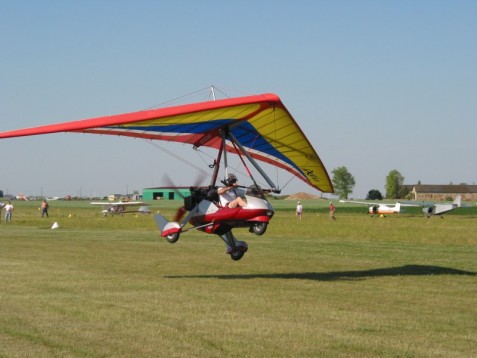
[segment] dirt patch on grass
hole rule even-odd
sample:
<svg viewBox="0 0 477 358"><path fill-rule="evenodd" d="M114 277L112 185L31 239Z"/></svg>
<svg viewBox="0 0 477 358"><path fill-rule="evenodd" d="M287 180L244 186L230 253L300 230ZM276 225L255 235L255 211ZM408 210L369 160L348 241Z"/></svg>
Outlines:
<svg viewBox="0 0 477 358"><path fill-rule="evenodd" d="M307 193L303 192L300 192L289 195L286 199L287 200L297 200L314 199L320 199L320 196L314 195Z"/></svg>

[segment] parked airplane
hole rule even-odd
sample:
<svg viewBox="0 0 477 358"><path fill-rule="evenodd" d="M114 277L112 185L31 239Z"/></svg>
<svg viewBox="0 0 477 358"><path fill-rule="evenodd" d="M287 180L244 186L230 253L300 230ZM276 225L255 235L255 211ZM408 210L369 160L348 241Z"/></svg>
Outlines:
<svg viewBox="0 0 477 358"><path fill-rule="evenodd" d="M92 202L91 205L100 205L103 207L102 212L103 216L114 215L122 215L126 213L140 213L144 214L146 213L150 213L149 207L148 209L149 204L143 202L133 201L121 201L117 202ZM128 207L139 207L137 210L131 210L127 211Z"/></svg>
<svg viewBox="0 0 477 358"><path fill-rule="evenodd" d="M351 203L358 204L371 205L368 210L369 214L372 216L377 215L375 214L383 215L399 213L401 209L401 206L420 206L416 204L403 204L399 202L393 205L393 204L376 203L370 202L351 201L345 200L340 200L341 203Z"/></svg>
<svg viewBox="0 0 477 358"><path fill-rule="evenodd" d="M28 197L25 195L21 193L19 193L16 197L17 200L20 200L29 201Z"/></svg>
<svg viewBox="0 0 477 358"><path fill-rule="evenodd" d="M423 211L429 219L431 215L439 215L442 217L443 214L447 212L451 211L459 207L461 207L461 195L457 195L455 199L452 203L448 204L436 204L425 207Z"/></svg>

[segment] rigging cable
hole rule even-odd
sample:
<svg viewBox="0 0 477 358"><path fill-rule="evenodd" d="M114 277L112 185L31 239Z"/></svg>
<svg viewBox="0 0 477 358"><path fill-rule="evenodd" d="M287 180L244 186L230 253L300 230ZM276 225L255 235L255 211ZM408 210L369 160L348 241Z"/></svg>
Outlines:
<svg viewBox="0 0 477 358"><path fill-rule="evenodd" d="M211 173L209 173L203 169L188 161L182 157L171 151L161 146L152 140L148 140L143 138L139 138L141 139L166 153L188 165L193 168L208 176Z"/></svg>

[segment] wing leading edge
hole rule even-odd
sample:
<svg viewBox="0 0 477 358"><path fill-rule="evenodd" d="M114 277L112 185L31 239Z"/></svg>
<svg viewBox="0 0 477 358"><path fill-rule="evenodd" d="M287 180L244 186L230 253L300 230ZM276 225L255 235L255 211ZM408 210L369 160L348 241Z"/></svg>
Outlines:
<svg viewBox="0 0 477 358"><path fill-rule="evenodd" d="M254 158L289 171L309 185L323 192L333 192L333 187L327 171L317 153L278 96L274 94L257 95L197 103L81 120L10 131L0 133L0 139L7 138L63 132L72 132L126 136L139 138L187 143L197 147L203 146L219 148L220 144L219 131L227 128L249 153ZM235 151L230 145L226 150Z"/></svg>

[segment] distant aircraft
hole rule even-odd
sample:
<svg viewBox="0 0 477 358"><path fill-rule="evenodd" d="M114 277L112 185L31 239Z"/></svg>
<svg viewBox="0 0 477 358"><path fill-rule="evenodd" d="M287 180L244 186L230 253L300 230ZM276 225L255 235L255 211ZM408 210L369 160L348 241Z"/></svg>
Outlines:
<svg viewBox="0 0 477 358"><path fill-rule="evenodd" d="M17 195L16 198L18 200L22 200L27 201L29 200L27 196L21 193Z"/></svg>
<svg viewBox="0 0 477 358"><path fill-rule="evenodd" d="M145 214L150 212L149 207L148 209L149 204L143 202L135 201L120 201L116 202L91 202L91 205L100 205L103 207L102 212L103 216L114 215L122 215L126 213L140 213ZM126 210L130 207L140 207L136 210Z"/></svg>
<svg viewBox="0 0 477 358"><path fill-rule="evenodd" d="M393 204L376 203L370 202L352 201L344 200L340 200L341 203L351 203L358 204L371 205L368 210L372 217L373 216L378 214L383 215L399 213L402 206L421 206L416 204L403 204L399 202L393 205Z"/></svg>
<svg viewBox="0 0 477 358"><path fill-rule="evenodd" d="M423 209L424 215L425 213L428 218L432 215L440 215L442 219L444 213L451 211L462 206L461 203L461 195L457 195L455 199L452 203L448 204L435 204L427 206Z"/></svg>

